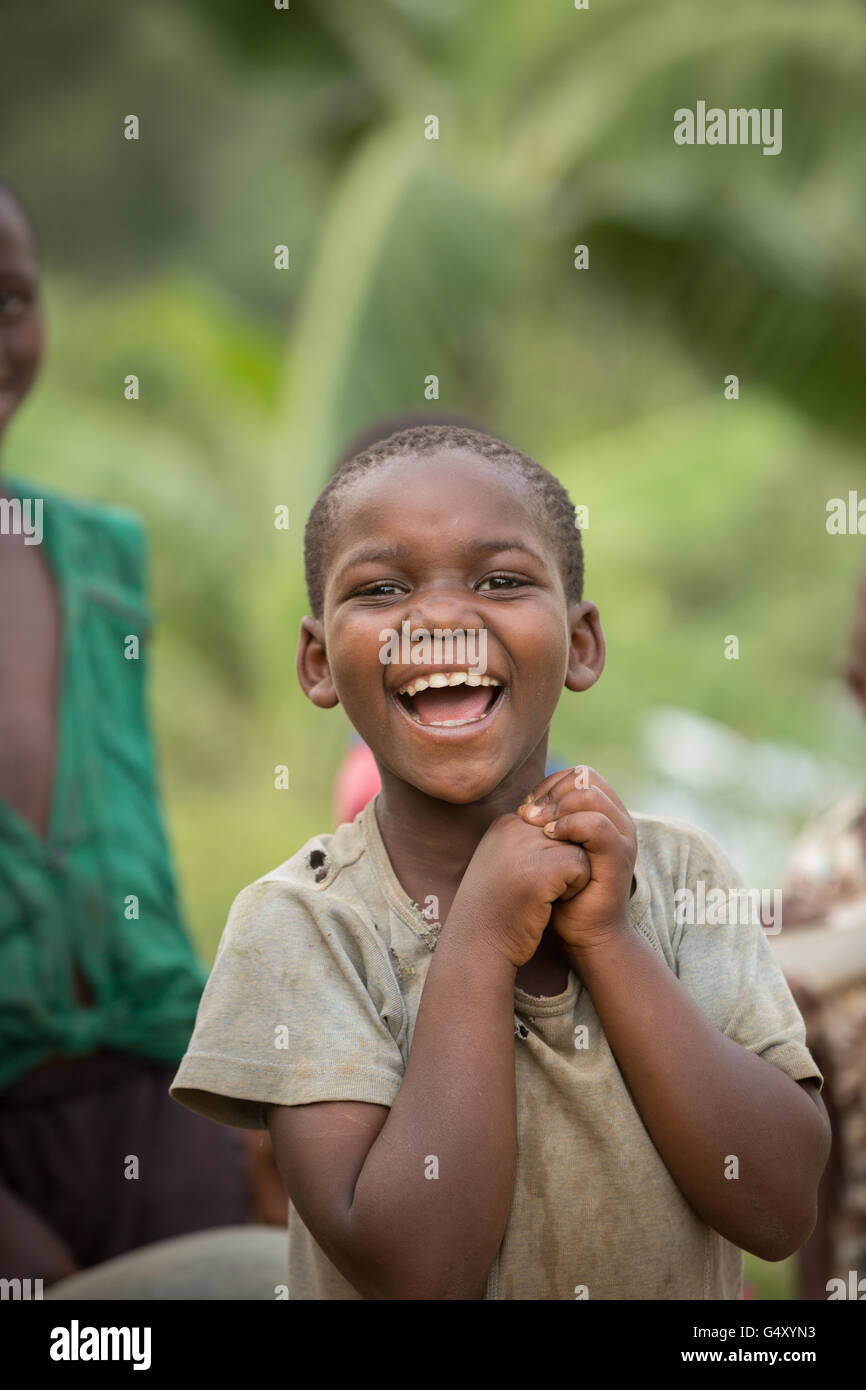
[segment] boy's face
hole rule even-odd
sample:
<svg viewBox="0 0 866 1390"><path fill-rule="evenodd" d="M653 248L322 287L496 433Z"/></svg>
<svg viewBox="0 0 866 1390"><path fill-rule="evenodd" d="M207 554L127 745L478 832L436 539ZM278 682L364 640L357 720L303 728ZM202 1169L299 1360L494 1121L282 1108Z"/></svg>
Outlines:
<svg viewBox="0 0 866 1390"><path fill-rule="evenodd" d="M327 708L339 701L383 770L435 798L461 805L480 801L507 782L541 748L539 779L543 774L547 732L563 686L582 690L594 683L604 664L604 644L594 604L567 602L556 551L530 512L528 485L518 476L462 448L391 461L351 486L340 500L329 554L322 623L304 619L297 665L301 682L313 702ZM383 631L402 635L404 622L410 631L474 633L476 656L462 661L437 654L418 665L407 658L400 641L397 659L382 663ZM499 686L460 685L401 698L399 690L411 681L457 670L470 671L480 652L486 659L484 673Z"/></svg>
<svg viewBox="0 0 866 1390"><path fill-rule="evenodd" d="M29 390L37 374L43 345L42 317L38 299L38 270L32 237L24 216L11 197L0 189L0 438L15 411Z"/></svg>

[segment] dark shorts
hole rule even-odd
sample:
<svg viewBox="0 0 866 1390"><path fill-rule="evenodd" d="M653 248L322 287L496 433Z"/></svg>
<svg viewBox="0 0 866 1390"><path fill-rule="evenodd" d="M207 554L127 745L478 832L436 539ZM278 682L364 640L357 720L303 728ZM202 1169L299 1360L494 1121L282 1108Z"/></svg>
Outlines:
<svg viewBox="0 0 866 1390"><path fill-rule="evenodd" d="M135 1058L104 1053L37 1070L0 1092L0 1181L38 1214L66 1242L82 1269L151 1242L214 1227L241 1224L251 1220L253 1195L242 1133L194 1114L177 1103L167 1093L177 1069Z"/></svg>

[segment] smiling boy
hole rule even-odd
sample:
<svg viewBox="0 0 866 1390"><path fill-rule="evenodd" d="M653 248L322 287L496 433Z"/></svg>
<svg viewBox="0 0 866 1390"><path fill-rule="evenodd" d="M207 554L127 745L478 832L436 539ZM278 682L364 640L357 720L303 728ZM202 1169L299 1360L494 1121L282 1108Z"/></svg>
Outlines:
<svg viewBox="0 0 866 1390"><path fill-rule="evenodd" d="M312 614L302 622L296 669L307 696L322 710L340 704L375 756L383 789L352 823L313 838L294 857L241 892L232 908L187 1052L170 1091L183 1104L232 1125L268 1128L290 1197L289 1296L293 1299L668 1299L741 1297L743 1248L775 1261L800 1247L814 1224L816 1191L830 1145L818 1071L806 1047L802 1020L759 926L677 925L673 906L678 888L739 886L720 848L695 826L628 812L604 778L584 766L544 776L549 727L562 690L587 691L602 673L606 652L597 607L584 598L581 540L567 493L544 468L508 445L472 430L430 426L399 432L346 463L316 503L307 526L305 562ZM488 686L450 681L457 671L380 662L381 631L485 631ZM436 904L435 923L416 904Z"/></svg>

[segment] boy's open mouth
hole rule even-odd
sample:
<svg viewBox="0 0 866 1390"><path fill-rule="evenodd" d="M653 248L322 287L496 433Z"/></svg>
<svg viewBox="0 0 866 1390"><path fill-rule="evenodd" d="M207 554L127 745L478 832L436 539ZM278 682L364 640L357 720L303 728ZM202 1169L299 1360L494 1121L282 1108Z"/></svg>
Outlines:
<svg viewBox="0 0 866 1390"><path fill-rule="evenodd" d="M433 727L454 727L473 723L485 718L502 697L504 686L495 678L459 670L458 672L437 672L427 677L416 677L399 688L395 695L416 723Z"/></svg>

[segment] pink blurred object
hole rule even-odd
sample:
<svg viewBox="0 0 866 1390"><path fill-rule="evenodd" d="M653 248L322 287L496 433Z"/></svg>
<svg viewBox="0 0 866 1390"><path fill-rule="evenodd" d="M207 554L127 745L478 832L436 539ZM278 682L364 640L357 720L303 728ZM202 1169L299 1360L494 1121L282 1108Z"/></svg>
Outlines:
<svg viewBox="0 0 866 1390"><path fill-rule="evenodd" d="M371 751L366 744L360 742L355 744L347 751L337 775L335 786L335 811L336 823L351 822L382 787L378 769Z"/></svg>

